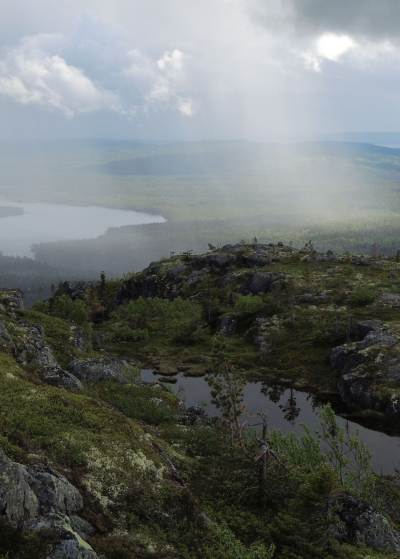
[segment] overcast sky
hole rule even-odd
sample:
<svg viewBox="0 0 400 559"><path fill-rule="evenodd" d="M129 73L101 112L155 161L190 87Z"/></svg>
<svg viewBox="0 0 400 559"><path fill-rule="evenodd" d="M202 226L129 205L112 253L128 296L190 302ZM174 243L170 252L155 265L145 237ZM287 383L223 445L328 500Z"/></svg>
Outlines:
<svg viewBox="0 0 400 559"><path fill-rule="evenodd" d="M347 131L400 131L400 0L0 0L0 138L23 138L100 137L104 138L185 139L241 138L265 140L296 138Z"/></svg>

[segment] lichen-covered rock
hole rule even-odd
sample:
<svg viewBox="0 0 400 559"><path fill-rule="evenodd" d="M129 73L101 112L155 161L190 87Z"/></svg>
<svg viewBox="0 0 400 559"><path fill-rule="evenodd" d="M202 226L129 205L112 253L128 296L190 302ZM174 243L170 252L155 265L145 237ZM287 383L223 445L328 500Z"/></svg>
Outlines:
<svg viewBox="0 0 400 559"><path fill-rule="evenodd" d="M0 448L0 517L4 517L8 522L19 527L26 521L30 521L38 517L39 513L39 501L31 486L32 478L27 468L23 465L12 461L6 456L4 452Z"/></svg>
<svg viewBox="0 0 400 559"><path fill-rule="evenodd" d="M69 369L73 375L83 382L92 383L109 380L114 380L120 383L126 383L127 380L124 374L124 364L120 360L107 358L89 358L87 359L76 359L71 362L69 366Z"/></svg>
<svg viewBox="0 0 400 559"><path fill-rule="evenodd" d="M330 509L336 521L335 523L334 536L340 541L355 545L367 546L380 551L395 553L400 553L400 533L385 516L363 501L348 494L342 494L331 501Z"/></svg>
<svg viewBox="0 0 400 559"><path fill-rule="evenodd" d="M340 396L349 406L375 410L391 416L400 416L400 346L398 337L378 321L365 321L358 324L354 330L364 337L360 341L349 343L336 347L331 351L330 360L332 366L339 370L341 374L337 386Z"/></svg>
<svg viewBox="0 0 400 559"><path fill-rule="evenodd" d="M254 295L258 294L267 293L275 289L281 289L286 286L286 276L284 273L274 272L256 272L249 275L241 289L240 288L241 293Z"/></svg>
<svg viewBox="0 0 400 559"><path fill-rule="evenodd" d="M66 539L59 543L52 552L48 555L47 559L97 559L98 556L93 550L90 546L86 547L78 540L74 538L69 538L71 539ZM86 542L84 542L87 546Z"/></svg>
<svg viewBox="0 0 400 559"><path fill-rule="evenodd" d="M400 306L400 294L396 293L392 293L387 292L383 293L382 293L378 299L378 302L384 305L390 306L392 307L399 308Z"/></svg>
<svg viewBox="0 0 400 559"><path fill-rule="evenodd" d="M53 559L96 559L96 555L90 546L83 538L93 533L90 524L75 514L83 508L83 499L78 489L59 473L51 469L44 469L39 466L26 466L13 461L0 449L0 517L22 531L35 532L45 531L53 541L57 542L49 556Z"/></svg>
<svg viewBox="0 0 400 559"><path fill-rule="evenodd" d="M16 356L19 363L33 367L37 370L42 381L48 384L70 390L77 391L82 390L82 383L74 376L60 367L51 347L45 342L43 327L36 325L32 326L26 326L16 345Z"/></svg>
<svg viewBox="0 0 400 559"><path fill-rule="evenodd" d="M0 289L0 303L6 312L14 316L16 312L24 309L24 303L23 294L21 290L17 289Z"/></svg>
<svg viewBox="0 0 400 559"><path fill-rule="evenodd" d="M82 383L72 374L58 366L53 368L44 368L39 371L40 373L41 380L47 384L58 387L73 391L81 391L83 388Z"/></svg>
<svg viewBox="0 0 400 559"><path fill-rule="evenodd" d="M5 321L0 321L0 351L12 352L13 354L15 351L15 345L9 332L4 322Z"/></svg>
<svg viewBox="0 0 400 559"><path fill-rule="evenodd" d="M80 493L77 488L70 483L65 477L52 470L46 471L30 468L31 478L30 485L35 493L40 504L40 510L42 514L55 511L60 514L69 515L77 512L83 508L83 501Z"/></svg>
<svg viewBox="0 0 400 559"><path fill-rule="evenodd" d="M74 528L69 518L61 515L51 514L42 518L29 528L39 532L43 532L51 535L51 539L55 542L49 552L46 559L97 559L97 555L91 547Z"/></svg>

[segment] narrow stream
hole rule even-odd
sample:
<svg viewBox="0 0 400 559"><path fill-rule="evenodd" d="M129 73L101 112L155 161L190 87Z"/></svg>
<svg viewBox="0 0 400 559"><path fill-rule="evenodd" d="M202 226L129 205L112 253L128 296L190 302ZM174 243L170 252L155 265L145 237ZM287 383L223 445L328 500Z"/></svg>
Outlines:
<svg viewBox="0 0 400 559"><path fill-rule="evenodd" d="M284 387L270 386L260 382L247 383L244 394L244 402L246 410L246 420L249 425L257 423L261 420L257 414L266 413L269 429L302 434L304 424L313 431L317 431L320 424L318 410L322 404L311 394ZM371 452L373 467L377 473L388 474L394 473L396 469L400 469L400 437L388 435L382 432L367 428L336 415L339 425L349 429L350 433L358 433L361 440L367 445ZM167 385L189 406L202 405L209 416L219 416L219 411L212 402L209 386L204 377L188 377L181 374L176 374L176 383ZM146 382L158 381L163 378L150 369L144 369L141 373L142 380Z"/></svg>

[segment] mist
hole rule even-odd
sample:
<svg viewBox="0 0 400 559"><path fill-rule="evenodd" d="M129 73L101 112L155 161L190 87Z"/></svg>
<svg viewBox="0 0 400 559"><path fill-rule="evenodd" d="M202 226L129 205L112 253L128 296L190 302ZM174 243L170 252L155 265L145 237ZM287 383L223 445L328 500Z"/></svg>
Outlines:
<svg viewBox="0 0 400 559"><path fill-rule="evenodd" d="M199 3L176 0L140 2L90 0L83 9L79 2L61 3L56 13L48 0L23 7L24 17L15 17L17 4L5 1L0 26L2 41L0 52L0 167L0 197L6 205L59 204L67 208L91 206L163 216L165 223L116 224L105 219L96 238L89 238L84 225L89 216L74 220L73 233L60 236L54 214L42 219L43 234L33 234L29 257L66 275L95 277L102 269L112 276L136 270L175 251L197 250L243 239L283 240L300 244L312 236L324 249L330 242L333 249L368 251L371 244L379 241L388 252L395 248L388 230L394 225L400 205L396 184L399 165L396 140L397 97L390 93L398 88L398 76L391 70L400 57L396 27L392 23L399 11L395 2L384 1L378 14L374 3L363 4L362 19L356 2L325 7L319 2L219 0ZM17 219L21 229L28 226L26 213ZM357 236L369 229L368 243ZM2 253L12 257L11 246Z"/></svg>

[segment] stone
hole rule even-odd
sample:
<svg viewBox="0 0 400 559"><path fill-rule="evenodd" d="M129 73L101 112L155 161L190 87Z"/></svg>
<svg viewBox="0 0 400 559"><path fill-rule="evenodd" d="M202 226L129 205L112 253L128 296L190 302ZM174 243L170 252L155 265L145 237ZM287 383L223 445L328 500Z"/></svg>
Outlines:
<svg viewBox="0 0 400 559"><path fill-rule="evenodd" d="M75 376L61 368L57 366L52 368L45 368L40 371L40 376L43 382L50 385L69 390L74 391L79 391L83 390L83 386L81 382Z"/></svg>
<svg viewBox="0 0 400 559"><path fill-rule="evenodd" d="M110 380L114 380L122 384L127 383L127 379L124 375L124 367L122 362L116 359L102 358L89 358L87 359L75 359L70 363L69 368L70 372L82 382L93 383Z"/></svg>
<svg viewBox="0 0 400 559"><path fill-rule="evenodd" d="M241 293L246 294L250 294L254 295L262 293L266 293L274 289L279 289L283 288L286 284L286 276L284 273L274 272L255 272L248 277L241 289Z"/></svg>
<svg viewBox="0 0 400 559"><path fill-rule="evenodd" d="M15 345L9 332L4 322L0 320L0 350L3 351L11 352L15 352Z"/></svg>
<svg viewBox="0 0 400 559"><path fill-rule="evenodd" d="M11 461L0 448L0 517L4 518L11 524L18 527L22 526L24 522L33 520L39 516L39 501L31 486L32 479L28 470L24 465Z"/></svg>
<svg viewBox="0 0 400 559"><path fill-rule="evenodd" d="M97 559L98 556L89 545L85 542L81 542L75 538L69 538L71 539L66 539L59 543L53 551L48 555L47 559Z"/></svg>
<svg viewBox="0 0 400 559"><path fill-rule="evenodd" d="M53 470L47 471L31 468L31 480L30 485L35 493L40 504L40 510L41 514L45 514L49 512L56 512L59 514L69 515L77 512L83 508L83 501L80 493L77 488L70 483L66 478Z"/></svg>
<svg viewBox="0 0 400 559"><path fill-rule="evenodd" d="M386 292L381 294L378 299L378 302L384 305L387 305L392 307L399 308L400 306L400 294L396 293L390 293Z"/></svg>
<svg viewBox="0 0 400 559"><path fill-rule="evenodd" d="M370 547L376 550L396 554L400 552L400 533L392 524L389 519L362 500L348 494L344 493L333 499L330 504L330 511L336 521L333 535L340 541L354 545Z"/></svg>
<svg viewBox="0 0 400 559"><path fill-rule="evenodd" d="M343 401L351 407L376 410L390 416L400 415L400 401L398 396L400 387L400 354L398 348L399 339L379 321L365 321L356 325L355 331L365 335L360 341L346 344L332 349L330 356L330 365L340 371L340 377L337 384L338 391Z"/></svg>

